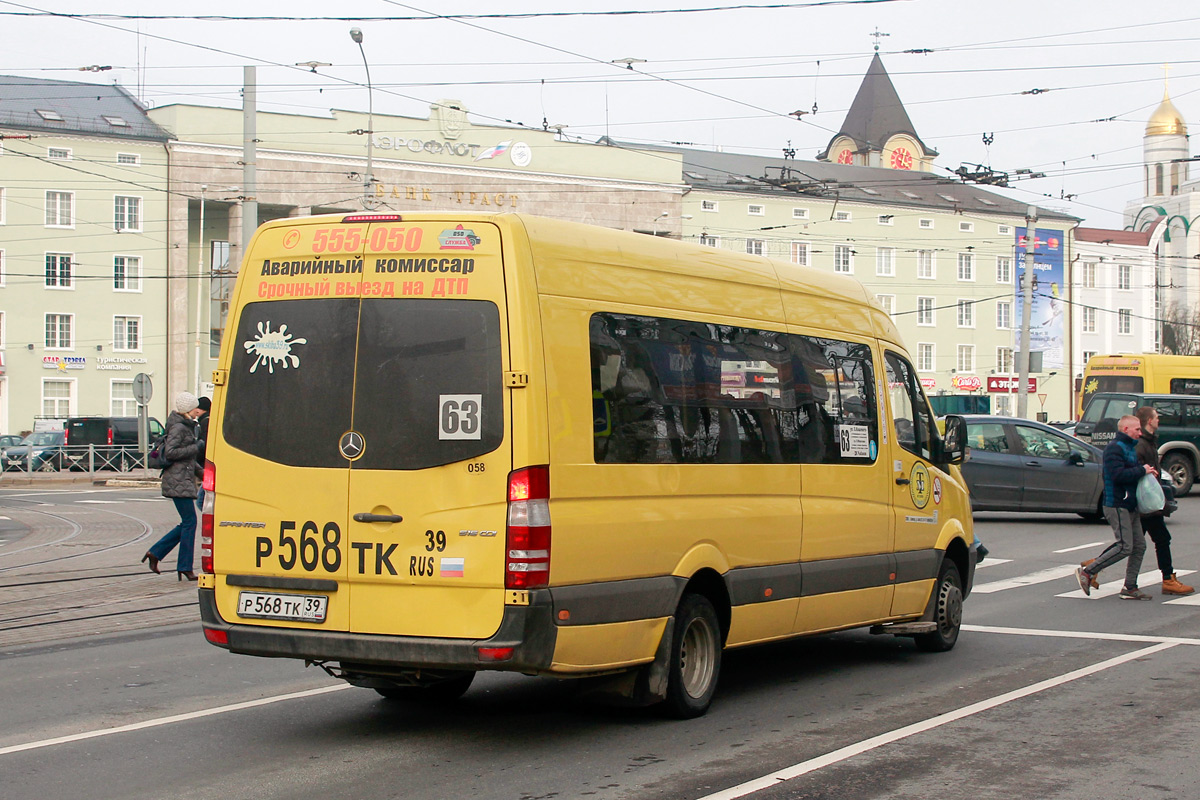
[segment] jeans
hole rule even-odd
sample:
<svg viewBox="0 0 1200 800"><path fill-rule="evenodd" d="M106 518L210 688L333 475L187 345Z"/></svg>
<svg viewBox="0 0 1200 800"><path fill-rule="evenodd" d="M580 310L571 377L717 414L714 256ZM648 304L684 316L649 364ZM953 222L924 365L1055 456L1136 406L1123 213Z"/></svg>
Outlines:
<svg viewBox="0 0 1200 800"><path fill-rule="evenodd" d="M153 556L161 561L177 544L179 547L176 570L180 572L193 572L193 558L197 520L195 502L194 498L172 498L181 521L148 550Z"/></svg>
<svg viewBox="0 0 1200 800"><path fill-rule="evenodd" d="M1141 517L1142 527L1154 543L1158 566L1164 577L1169 579L1174 573L1173 563L1170 545L1171 536L1165 524L1165 518L1159 515Z"/></svg>

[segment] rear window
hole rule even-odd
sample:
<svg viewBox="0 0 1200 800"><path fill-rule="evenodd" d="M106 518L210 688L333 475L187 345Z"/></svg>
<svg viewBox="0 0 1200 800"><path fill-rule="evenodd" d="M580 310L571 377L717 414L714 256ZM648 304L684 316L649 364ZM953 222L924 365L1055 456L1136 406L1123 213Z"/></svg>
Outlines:
<svg viewBox="0 0 1200 800"><path fill-rule="evenodd" d="M223 435L228 443L253 455L292 466L414 470L475 458L500 447L504 427L499 308L492 302L475 300L375 299L276 300L246 305L239 319L223 420ZM339 440L349 429L361 433L365 448L361 457L350 463L339 451Z"/></svg>

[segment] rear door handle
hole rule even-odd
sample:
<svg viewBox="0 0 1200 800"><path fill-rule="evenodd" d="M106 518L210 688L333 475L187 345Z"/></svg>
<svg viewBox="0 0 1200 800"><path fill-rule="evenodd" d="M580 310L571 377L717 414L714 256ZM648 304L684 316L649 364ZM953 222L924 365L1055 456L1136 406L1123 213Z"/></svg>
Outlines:
<svg viewBox="0 0 1200 800"><path fill-rule="evenodd" d="M360 512L353 515L354 521L367 523L376 522L398 523L403 521L401 515L391 515Z"/></svg>
<svg viewBox="0 0 1200 800"><path fill-rule="evenodd" d="M1041 467L1040 462L1036 461L1025 461L1026 466L1035 467Z"/></svg>
<svg viewBox="0 0 1200 800"><path fill-rule="evenodd" d="M912 482L907 478L896 478L894 482L898 485L908 485Z"/></svg>

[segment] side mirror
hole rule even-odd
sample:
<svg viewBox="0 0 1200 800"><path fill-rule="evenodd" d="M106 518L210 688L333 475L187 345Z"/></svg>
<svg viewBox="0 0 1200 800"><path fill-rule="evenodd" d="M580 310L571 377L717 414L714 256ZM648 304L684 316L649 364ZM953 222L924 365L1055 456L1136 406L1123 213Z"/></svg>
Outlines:
<svg viewBox="0 0 1200 800"><path fill-rule="evenodd" d="M945 427L940 446L940 457L937 463L946 464L960 464L965 459L967 438L967 428L965 420L960 416L948 414L945 418Z"/></svg>
<svg viewBox="0 0 1200 800"><path fill-rule="evenodd" d="M1067 461L1072 464L1078 466L1085 464L1085 459L1083 455L1077 451L1072 451L1069 455Z"/></svg>

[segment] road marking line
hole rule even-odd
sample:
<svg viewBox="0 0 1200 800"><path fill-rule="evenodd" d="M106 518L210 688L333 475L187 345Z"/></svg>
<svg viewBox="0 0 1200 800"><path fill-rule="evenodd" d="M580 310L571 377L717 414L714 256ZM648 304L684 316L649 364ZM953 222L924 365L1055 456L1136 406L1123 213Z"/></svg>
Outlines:
<svg viewBox="0 0 1200 800"><path fill-rule="evenodd" d="M1074 574L1075 565L1062 565L1027 574L1013 578L975 585L972 589L972 593L988 594L1004 590L1037 584L1052 581Z"/></svg>
<svg viewBox="0 0 1200 800"><path fill-rule="evenodd" d="M698 800L734 800L838 763L874 749L1032 695L1177 646L1173 643L1160 643L1119 656L985 700L896 729L774 772L723 791L704 796Z"/></svg>
<svg viewBox="0 0 1200 800"><path fill-rule="evenodd" d="M1099 547L1105 546L1107 542L1095 542L1053 551L1054 554L1060 554Z"/></svg>
<svg viewBox="0 0 1200 800"><path fill-rule="evenodd" d="M1200 638L1157 636L1138 634L1129 634L1089 631L1072 631L1024 628L1000 626L972 625L963 624L962 630L971 632L1058 638L1083 639L1098 641L1111 641L1145 643L1166 643L1182 645L1200 646Z"/></svg>
<svg viewBox="0 0 1200 800"><path fill-rule="evenodd" d="M976 571L1006 563L1009 563L1013 560L1007 559L993 558L989 557L982 563L976 564Z"/></svg>
<svg viewBox="0 0 1200 800"><path fill-rule="evenodd" d="M97 500L81 500L76 502L79 504L123 504L125 501Z"/></svg>
<svg viewBox="0 0 1200 800"><path fill-rule="evenodd" d="M1194 593L1189 595L1179 597L1175 597L1175 599L1165 600L1163 604L1200 605L1200 593ZM1176 572L1177 575L1184 574L1181 572Z"/></svg>
<svg viewBox="0 0 1200 800"><path fill-rule="evenodd" d="M1117 595L1124 586L1124 578L1122 577L1116 580L1103 583L1099 589L1092 589L1090 596L1084 594L1077 588L1071 591L1055 595L1061 598L1092 599L1101 599ZM1138 587L1151 586L1160 583L1162 579L1161 572L1157 569L1139 574L1138 579ZM1194 573L1194 570L1177 570L1176 576L1184 576ZM1124 562L1120 562L1114 567L1120 567Z"/></svg>
<svg viewBox="0 0 1200 800"><path fill-rule="evenodd" d="M170 716L117 727L83 732L75 734L0 748L0 756L122 733L130 732L177 723L235 711L258 707L289 700L305 698L352 688L349 684L342 684L280 695Z"/></svg>
<svg viewBox="0 0 1200 800"><path fill-rule="evenodd" d="M0 516L0 520L10 520L11 522L11 518L7 516Z"/></svg>

